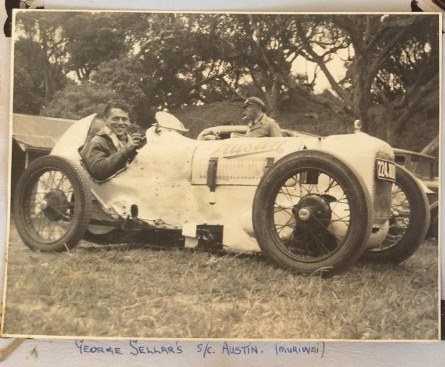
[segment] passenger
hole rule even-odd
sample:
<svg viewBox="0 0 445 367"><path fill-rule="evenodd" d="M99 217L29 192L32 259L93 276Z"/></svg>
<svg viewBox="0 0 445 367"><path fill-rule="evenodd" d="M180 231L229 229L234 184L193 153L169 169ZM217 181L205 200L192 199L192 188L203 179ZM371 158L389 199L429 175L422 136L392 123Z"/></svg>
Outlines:
<svg viewBox="0 0 445 367"><path fill-rule="evenodd" d="M269 117L265 114L265 106L264 102L260 99L256 97L250 97L244 102L243 107L243 120L247 120L249 128L245 136L250 137L281 137L282 135L281 130L277 122L273 119Z"/></svg>
<svg viewBox="0 0 445 367"><path fill-rule="evenodd" d="M128 133L129 128L134 125L130 121L128 106L122 102L118 101L110 102L105 108L103 115L105 125L85 144L80 153L84 163L91 176L98 180L104 180L115 174L122 169L133 160L137 153L137 149L141 147L145 137L142 133Z"/></svg>

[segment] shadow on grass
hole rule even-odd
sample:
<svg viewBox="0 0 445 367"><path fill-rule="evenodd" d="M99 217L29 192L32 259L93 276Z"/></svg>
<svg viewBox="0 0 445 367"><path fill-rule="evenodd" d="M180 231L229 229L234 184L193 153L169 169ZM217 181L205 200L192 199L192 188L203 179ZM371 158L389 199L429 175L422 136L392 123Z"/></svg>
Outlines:
<svg viewBox="0 0 445 367"><path fill-rule="evenodd" d="M147 251L173 252L177 252L207 254L211 256L222 258L224 257L231 258L247 259L263 263L267 261L261 252L235 252L222 249L197 247L198 248L186 248L179 245L171 244L157 244L142 242L121 243L115 244L98 244L86 241L84 241L73 251L79 251L93 253L108 251L115 251L126 252L141 249L147 249Z"/></svg>

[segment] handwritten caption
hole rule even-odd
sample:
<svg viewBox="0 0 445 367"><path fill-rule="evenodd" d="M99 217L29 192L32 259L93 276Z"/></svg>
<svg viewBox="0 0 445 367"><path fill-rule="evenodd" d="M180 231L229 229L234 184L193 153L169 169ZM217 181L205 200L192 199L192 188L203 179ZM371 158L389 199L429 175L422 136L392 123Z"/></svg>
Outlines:
<svg viewBox="0 0 445 367"><path fill-rule="evenodd" d="M192 342L170 341L163 343L133 340L115 345L107 345L101 342L97 342L79 339L74 342L76 348L79 354L84 355L96 355L98 354L120 356L148 357L152 356L179 356L184 354L197 356L205 359L214 356L225 356L229 357L270 355L277 356L311 357L322 358L325 356L325 342L306 343L290 342L270 342L266 343L244 342L229 341L213 342Z"/></svg>

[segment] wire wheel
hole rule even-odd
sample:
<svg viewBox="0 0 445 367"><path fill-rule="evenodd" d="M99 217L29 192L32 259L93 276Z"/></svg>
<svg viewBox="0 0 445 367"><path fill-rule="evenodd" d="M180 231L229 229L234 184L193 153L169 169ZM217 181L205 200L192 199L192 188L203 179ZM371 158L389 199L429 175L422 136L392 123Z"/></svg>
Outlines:
<svg viewBox="0 0 445 367"><path fill-rule="evenodd" d="M305 150L290 155L277 162L264 176L260 183L255 196L253 208L253 223L257 240L266 257L282 266L302 272L338 272L354 262L363 252L370 233L372 218L369 206L369 200L366 189L356 174L339 159L323 152Z"/></svg>
<svg viewBox="0 0 445 367"><path fill-rule="evenodd" d="M23 241L33 250L52 251L61 251L74 247L84 235L89 223L92 199L87 178L79 166L65 158L50 155L36 160L29 166L20 179L17 188L17 192L14 202L14 215L17 229Z"/></svg>

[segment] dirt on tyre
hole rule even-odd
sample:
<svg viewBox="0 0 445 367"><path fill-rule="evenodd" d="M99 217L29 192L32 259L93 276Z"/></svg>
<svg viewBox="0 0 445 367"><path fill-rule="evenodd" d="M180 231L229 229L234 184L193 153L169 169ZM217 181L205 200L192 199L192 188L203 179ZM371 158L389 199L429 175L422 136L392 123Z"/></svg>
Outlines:
<svg viewBox="0 0 445 367"><path fill-rule="evenodd" d="M428 201L426 194L416 178L408 171L404 168L396 165L396 183L393 184L392 191L391 216L389 220L389 225L388 234L385 239L378 248L372 248L365 252L364 257L365 259L377 262L388 262L397 264L409 258L419 247L423 242L425 238L429 227L430 219L430 213Z"/></svg>
<svg viewBox="0 0 445 367"><path fill-rule="evenodd" d="M61 251L70 249L78 244L87 229L90 219L92 207L92 199L88 179L80 166L64 157L48 155L32 162L22 175L17 185L13 205L14 218L17 230L24 243L33 250L48 251Z"/></svg>
<svg viewBox="0 0 445 367"><path fill-rule="evenodd" d="M268 259L281 266L303 273L318 273L329 274L341 272L356 261L363 253L371 231L372 221L369 193L357 173L338 158L325 152L306 150L288 155L276 162L265 174L260 182L254 198L252 218L255 235L261 250Z"/></svg>

